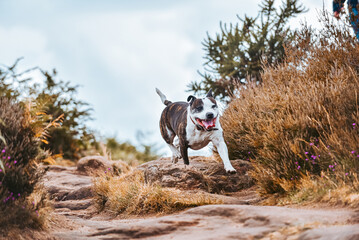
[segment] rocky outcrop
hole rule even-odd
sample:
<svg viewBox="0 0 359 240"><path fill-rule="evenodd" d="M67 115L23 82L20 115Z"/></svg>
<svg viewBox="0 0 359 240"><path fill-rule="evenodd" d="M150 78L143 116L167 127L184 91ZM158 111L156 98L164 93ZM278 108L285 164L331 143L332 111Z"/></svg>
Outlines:
<svg viewBox="0 0 359 240"><path fill-rule="evenodd" d="M190 165L186 166L181 162L175 164L168 158L162 158L158 160L148 162L139 166L138 169L144 172L145 179L147 182L159 184L164 187L173 187L188 190L203 190L211 193L232 192L237 192L243 189L249 188L253 185L253 181L247 172L251 167L250 162L239 160L231 160L233 167L237 170L237 174L227 174L223 167L223 163L218 162L211 158L201 157L190 157ZM123 161L112 161L100 156L88 156L79 160L77 164L77 171L82 174L87 175L95 175L110 171L112 172L121 173L129 171L130 167Z"/></svg>
<svg viewBox="0 0 359 240"><path fill-rule="evenodd" d="M77 200L89 199L93 196L91 192L92 184L92 177L88 176L79 175L75 167L71 167L57 166L53 165L48 167L48 169L44 177L44 181L43 182L52 199L56 201Z"/></svg>
<svg viewBox="0 0 359 240"><path fill-rule="evenodd" d="M99 171L103 172L109 169L111 169L111 162L104 157L100 156L88 156L83 158L82 158L78 161L77 166L77 170L81 172L88 173L96 172Z"/></svg>
<svg viewBox="0 0 359 240"><path fill-rule="evenodd" d="M181 213L167 216L131 219L115 219L108 221L87 220L81 222L82 227L70 232L60 232L55 235L61 239L167 239L224 239L298 239L358 239L359 235L359 223L354 223L343 225L358 215L353 210L334 210L294 209L282 207L258 206L230 205L208 205L187 210Z"/></svg>
<svg viewBox="0 0 359 240"><path fill-rule="evenodd" d="M97 174L111 171L112 172L121 173L126 172L130 170L130 168L126 162L119 160L115 161L109 160L106 158L102 156L98 156L94 155L96 156L88 156L80 159L77 164L77 171L84 174L89 175Z"/></svg>
<svg viewBox="0 0 359 240"><path fill-rule="evenodd" d="M93 198L92 187L92 177L82 174L78 171L76 167L71 167L57 166L49 166L45 175L43 183L49 194L53 206L56 213L64 216L89 217L94 210L92 196Z"/></svg>
<svg viewBox="0 0 359 240"><path fill-rule="evenodd" d="M53 201L54 211L54 222L51 226L51 236L41 235L28 239L184 239L321 239L359 239L359 213L352 209L302 209L282 207L239 205L211 205L192 208L179 213L165 216L141 216L119 219L107 214L100 214L93 208L91 195L92 177L79 172L76 167L49 166L43 182ZM235 175L228 175L224 172L222 164L205 158L192 158L190 167L185 167L181 164L173 165L168 158L143 164L138 168L146 172L148 181L161 181L171 186L177 186L174 180L165 180L171 177L177 178L182 188L209 187L209 182L217 189L227 183L227 191L245 186L251 182L250 178L237 179L247 175L247 171L250 167L249 163L238 160L231 162L239 173ZM250 195L250 188L231 195L241 198Z"/></svg>
<svg viewBox="0 0 359 240"><path fill-rule="evenodd" d="M158 184L164 187L174 187L187 190L201 189L211 193L232 192L236 192L249 187L253 186L253 181L247 172L252 167L248 161L236 160L231 161L233 167L237 170L237 174L227 174L223 167L223 164L212 159L203 157L191 157L189 167L180 162L175 164L168 158L163 158L143 164L137 168L144 172L145 180L149 182Z"/></svg>

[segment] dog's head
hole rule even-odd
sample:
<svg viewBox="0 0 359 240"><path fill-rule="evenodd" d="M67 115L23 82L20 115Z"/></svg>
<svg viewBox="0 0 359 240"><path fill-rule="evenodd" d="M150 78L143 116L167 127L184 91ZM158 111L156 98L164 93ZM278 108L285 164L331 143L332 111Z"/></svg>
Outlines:
<svg viewBox="0 0 359 240"><path fill-rule="evenodd" d="M191 95L187 98L187 102L188 100L190 106L189 110L189 114L191 118L199 128L202 128L207 131L212 130L216 127L216 121L219 115L219 112L216 100L214 99L212 94L212 90L210 90L207 94L205 98L197 98L192 95Z"/></svg>

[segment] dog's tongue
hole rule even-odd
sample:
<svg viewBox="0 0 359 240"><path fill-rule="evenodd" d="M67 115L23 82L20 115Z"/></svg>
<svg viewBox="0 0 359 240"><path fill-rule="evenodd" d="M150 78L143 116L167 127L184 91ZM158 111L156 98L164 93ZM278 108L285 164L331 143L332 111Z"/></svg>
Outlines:
<svg viewBox="0 0 359 240"><path fill-rule="evenodd" d="M202 121L203 124L206 129L208 129L215 126L215 122L213 118L212 120Z"/></svg>

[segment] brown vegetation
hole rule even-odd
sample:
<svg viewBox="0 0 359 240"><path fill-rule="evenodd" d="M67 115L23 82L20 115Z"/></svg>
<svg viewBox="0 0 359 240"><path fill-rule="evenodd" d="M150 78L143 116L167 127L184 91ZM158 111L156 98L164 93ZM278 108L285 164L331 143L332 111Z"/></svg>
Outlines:
<svg viewBox="0 0 359 240"><path fill-rule="evenodd" d="M150 183L146 183L142 172L137 170L136 170L120 176L116 176L109 173L106 173L94 179L94 192L97 205L100 210L106 209L108 211L117 214L122 213L129 214L170 213L190 207L199 206L209 204L218 204L222 202L216 198L212 198L209 194L203 193L191 193L173 188L164 188L156 184Z"/></svg>
<svg viewBox="0 0 359 240"><path fill-rule="evenodd" d="M46 204L46 200L47 192L38 184L42 177L43 173L38 163L48 155L39 148L41 141L46 141L46 132L48 128L57 124L53 121L45 122L46 114L39 114L36 110L38 106L30 104L21 104L4 97L0 97L0 179L0 212L1 216L0 225L0 236L6 236L9 232L16 233L16 229L35 228L42 228L46 222L48 208Z"/></svg>
<svg viewBox="0 0 359 240"><path fill-rule="evenodd" d="M322 19L324 29L316 31L304 26L293 43L286 48L286 57L283 63L275 67L271 66L265 67L262 74L263 84L239 89L241 96L235 97L226 110L221 122L224 129L225 138L228 144L231 158L241 158L248 159L254 163L253 177L257 180L261 193L265 194L282 193L289 193L297 196L301 195L301 200L325 200L327 193L331 190L345 189L346 195L358 192L359 187L356 173L359 169L359 129L357 125L359 121L358 97L359 81L359 48L356 39L352 37L347 28L333 24L325 12ZM338 202L349 203L338 198Z"/></svg>

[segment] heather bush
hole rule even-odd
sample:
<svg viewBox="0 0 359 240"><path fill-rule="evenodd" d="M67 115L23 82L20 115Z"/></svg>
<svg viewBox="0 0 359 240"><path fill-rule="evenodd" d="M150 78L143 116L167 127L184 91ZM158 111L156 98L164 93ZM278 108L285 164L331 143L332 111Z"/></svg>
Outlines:
<svg viewBox="0 0 359 240"><path fill-rule="evenodd" d="M34 186L39 178L39 172L35 164L36 161L39 154L39 146L34 133L29 124L25 121L25 117L23 109L21 106L4 97L0 97L0 116L1 122L0 127L0 131L6 143L6 146L3 141L0 143L1 149L0 155L4 168L0 173L1 185L0 194L1 208L3 208L8 204L9 204L16 198L25 196L32 192Z"/></svg>
<svg viewBox="0 0 359 240"><path fill-rule="evenodd" d="M255 169L252 173L258 184L262 193L282 193L296 191L303 185L301 181L304 177L314 179L327 178L332 180L335 184L330 185L334 188L339 181L343 184L351 187L352 191L358 191L358 184L353 184L356 174L359 170L359 113L358 102L359 76L359 45L355 38L350 32L347 25L334 23L327 13L323 13L320 20L323 24L322 30L316 30L303 26L297 37L290 45L286 46L286 56L283 62L275 67L266 65L262 73L263 84L259 85L253 85L239 89L240 96L235 96L225 111L221 122L223 127L231 158L244 158L253 162Z"/></svg>
<svg viewBox="0 0 359 240"><path fill-rule="evenodd" d="M1 164L0 173L0 212L1 216L0 225L0 235L5 234L10 228L19 227L23 228L28 227L41 227L44 219L43 215L39 216L39 211L42 211L47 194L43 191L34 191L35 188L41 189L38 183L43 174L38 164L41 159L46 156L45 152L41 151L39 147L40 141L44 139L44 135L46 131L46 127L41 126L41 118L34 116L24 104L17 103L13 100L11 100L6 97L0 97L0 133L1 137L0 146L0 160ZM31 196L38 195L37 201L31 201Z"/></svg>

